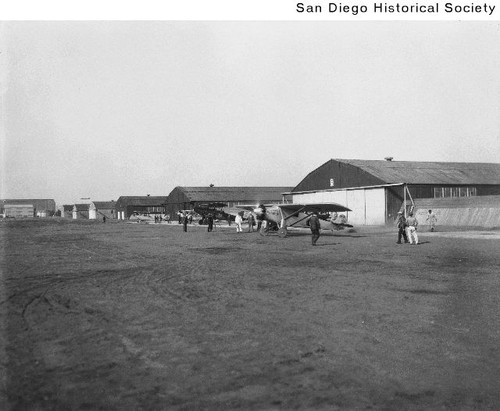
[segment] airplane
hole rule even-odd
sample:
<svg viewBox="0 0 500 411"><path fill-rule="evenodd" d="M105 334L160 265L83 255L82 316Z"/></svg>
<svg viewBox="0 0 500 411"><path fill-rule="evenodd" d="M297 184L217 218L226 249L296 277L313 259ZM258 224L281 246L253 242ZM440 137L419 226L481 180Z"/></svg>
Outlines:
<svg viewBox="0 0 500 411"><path fill-rule="evenodd" d="M133 221L139 223L145 222L146 223L154 223L155 220L153 215L146 213L142 213L135 211L129 218L130 221Z"/></svg>
<svg viewBox="0 0 500 411"><path fill-rule="evenodd" d="M252 212L256 215L258 219L267 223L261 225L260 235L268 235L272 228L277 228L278 236L282 238L288 236L288 227L308 227L309 219L313 213L317 213L320 221L320 228L324 230L339 230L353 226L347 223L344 215L338 215L337 212L342 212L353 211L346 207L336 203L289 204L282 204L260 205L256 207L249 205L240 205L234 206L241 209ZM331 218L328 213L334 213L335 218Z"/></svg>
<svg viewBox="0 0 500 411"><path fill-rule="evenodd" d="M207 218L210 213L215 220L227 220L229 219L234 220L233 216L225 211L227 204L220 202L213 202L209 203L196 204L194 207L194 211L201 216L199 224L208 224Z"/></svg>
<svg viewBox="0 0 500 411"><path fill-rule="evenodd" d="M181 219L186 215L187 215L191 222L197 222L201 221L202 217L200 214L195 211L195 209L184 209L186 210L181 210L176 213L177 215L181 217ZM202 222L198 223L201 224L201 223Z"/></svg>

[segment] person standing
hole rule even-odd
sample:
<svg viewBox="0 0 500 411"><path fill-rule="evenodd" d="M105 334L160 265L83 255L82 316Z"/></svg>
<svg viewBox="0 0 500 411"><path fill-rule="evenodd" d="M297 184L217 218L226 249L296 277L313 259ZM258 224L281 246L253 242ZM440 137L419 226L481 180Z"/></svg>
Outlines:
<svg viewBox="0 0 500 411"><path fill-rule="evenodd" d="M312 235L312 246L315 246L318 239L319 239L320 235L320 222L317 213L313 213L309 221L309 223Z"/></svg>
<svg viewBox="0 0 500 411"><path fill-rule="evenodd" d="M403 238L405 243L408 243L408 240L406 232L406 219L403 214L403 212L399 211L396 220L396 226L398 229L398 233L397 244L402 244L401 239Z"/></svg>
<svg viewBox="0 0 500 411"><path fill-rule="evenodd" d="M248 232L252 232L254 231L253 227L254 223L254 217L252 213L249 213L248 218Z"/></svg>
<svg viewBox="0 0 500 411"><path fill-rule="evenodd" d="M189 217L187 213L184 213L183 222L183 231L186 232L187 232L187 227L189 219Z"/></svg>
<svg viewBox="0 0 500 411"><path fill-rule="evenodd" d="M433 232L435 228L436 222L437 224L437 219L436 215L431 211L433 210L428 210L428 214L426 220L429 224L430 226L430 231Z"/></svg>
<svg viewBox="0 0 500 411"><path fill-rule="evenodd" d="M236 230L238 232L242 232L242 224L243 218L242 220L241 212L237 214L235 218Z"/></svg>
<svg viewBox="0 0 500 411"><path fill-rule="evenodd" d="M207 229L208 232L212 232L213 231L213 227L214 219L212 214L210 212L207 217L208 228Z"/></svg>
<svg viewBox="0 0 500 411"><path fill-rule="evenodd" d="M418 220L414 217L412 212L410 212L408 218L406 219L407 227L407 237L410 244L413 244L418 245L418 236L417 234Z"/></svg>

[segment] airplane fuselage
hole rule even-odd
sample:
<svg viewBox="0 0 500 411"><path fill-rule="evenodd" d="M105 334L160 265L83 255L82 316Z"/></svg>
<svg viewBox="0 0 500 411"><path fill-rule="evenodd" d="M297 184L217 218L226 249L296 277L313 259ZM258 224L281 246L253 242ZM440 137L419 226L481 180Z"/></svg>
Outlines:
<svg viewBox="0 0 500 411"><path fill-rule="evenodd" d="M309 219L311 215L310 213L298 212L288 216L284 216L280 207L276 206L266 208L265 213L265 219L266 219L275 223L280 227L288 227L307 228ZM320 219L320 228L324 230L331 230L335 229L334 223L333 225L331 221Z"/></svg>

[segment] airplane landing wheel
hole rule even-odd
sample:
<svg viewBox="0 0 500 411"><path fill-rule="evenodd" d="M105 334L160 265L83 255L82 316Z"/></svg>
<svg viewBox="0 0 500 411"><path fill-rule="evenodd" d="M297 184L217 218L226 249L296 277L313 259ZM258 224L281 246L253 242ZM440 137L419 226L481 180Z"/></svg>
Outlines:
<svg viewBox="0 0 500 411"><path fill-rule="evenodd" d="M281 238L285 238L287 235L287 229L283 227L278 230L278 236Z"/></svg>

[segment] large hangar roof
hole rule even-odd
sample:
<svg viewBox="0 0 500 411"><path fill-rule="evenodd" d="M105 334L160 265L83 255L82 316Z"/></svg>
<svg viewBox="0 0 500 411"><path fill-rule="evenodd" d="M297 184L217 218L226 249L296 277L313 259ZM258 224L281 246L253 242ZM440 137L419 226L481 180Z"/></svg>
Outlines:
<svg viewBox="0 0 500 411"><path fill-rule="evenodd" d="M387 184L398 184L405 183L417 185L500 185L500 164L492 163L427 162L344 159L331 159L307 175L292 191L296 192L329 188L328 183L330 177L334 179L335 187L343 188Z"/></svg>
<svg viewBox="0 0 500 411"><path fill-rule="evenodd" d="M282 197L282 193L291 191L292 187L177 187L172 191L179 191L183 193L189 201L204 202L209 202L228 201L232 202L246 200L252 200L256 201L263 200L279 199Z"/></svg>
<svg viewBox="0 0 500 411"><path fill-rule="evenodd" d="M398 183L402 182L412 184L500 184L500 164L492 163L470 163L448 162L427 162L405 161L365 160L334 160L336 161L352 165L361 169L373 175L386 183Z"/></svg>

